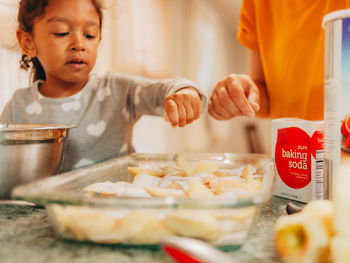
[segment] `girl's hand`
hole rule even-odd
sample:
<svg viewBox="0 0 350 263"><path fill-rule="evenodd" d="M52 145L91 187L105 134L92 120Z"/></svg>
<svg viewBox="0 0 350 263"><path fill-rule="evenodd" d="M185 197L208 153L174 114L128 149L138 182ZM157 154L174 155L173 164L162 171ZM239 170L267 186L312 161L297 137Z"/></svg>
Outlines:
<svg viewBox="0 0 350 263"><path fill-rule="evenodd" d="M259 102L260 94L258 88L250 77L246 75L237 75L231 74L222 81L218 82L216 86L213 90L209 101L208 108L208 113L214 118L218 120L227 120L237 116L241 116L254 117L256 112L260 110Z"/></svg>
<svg viewBox="0 0 350 263"><path fill-rule="evenodd" d="M177 126L182 127L186 125L191 123L200 117L202 103L199 95L196 89L192 87L186 87L180 90L175 93L166 97L164 104L164 108L166 113L165 120L171 123L172 126L175 127Z"/></svg>

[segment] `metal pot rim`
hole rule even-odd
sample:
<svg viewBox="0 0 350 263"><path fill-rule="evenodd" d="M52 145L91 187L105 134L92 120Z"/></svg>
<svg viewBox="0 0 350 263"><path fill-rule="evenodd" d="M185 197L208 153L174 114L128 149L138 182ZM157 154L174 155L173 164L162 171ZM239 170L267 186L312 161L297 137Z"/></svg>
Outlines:
<svg viewBox="0 0 350 263"><path fill-rule="evenodd" d="M30 124L18 123L16 124L7 124L4 128L3 125L0 129L0 132L7 132L26 131L44 130L61 129L69 129L77 127L73 125L57 124L38 124L40 123Z"/></svg>

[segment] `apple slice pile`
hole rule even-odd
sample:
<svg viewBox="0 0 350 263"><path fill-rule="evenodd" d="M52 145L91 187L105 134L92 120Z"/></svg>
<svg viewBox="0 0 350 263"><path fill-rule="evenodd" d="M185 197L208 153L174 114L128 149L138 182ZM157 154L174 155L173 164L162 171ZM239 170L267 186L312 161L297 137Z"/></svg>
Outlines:
<svg viewBox="0 0 350 263"><path fill-rule="evenodd" d="M350 262L350 193L350 159L342 162L335 176L333 195L333 201L325 200L315 200L308 203L301 212L290 215L280 217L277 221L275 227L275 237L276 247L284 262L309 263L327 262L340 263L346 263Z"/></svg>
<svg viewBox="0 0 350 263"><path fill-rule="evenodd" d="M309 263L328 262L331 258L329 245L334 232L333 227L333 215L334 207L332 202L328 200L316 200L307 204L302 211L294 214L280 217L277 221L275 227L275 240L277 249L284 262Z"/></svg>

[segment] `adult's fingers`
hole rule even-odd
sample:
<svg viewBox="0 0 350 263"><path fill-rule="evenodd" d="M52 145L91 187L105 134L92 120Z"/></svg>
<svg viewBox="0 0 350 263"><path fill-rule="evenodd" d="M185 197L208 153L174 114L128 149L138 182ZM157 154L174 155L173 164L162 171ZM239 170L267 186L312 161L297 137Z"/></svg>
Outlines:
<svg viewBox="0 0 350 263"><path fill-rule="evenodd" d="M255 112L259 111L260 109L260 93L258 88L254 82L249 76L245 75L240 75L239 77L243 80L241 81L244 91L245 89L247 99Z"/></svg>
<svg viewBox="0 0 350 263"><path fill-rule="evenodd" d="M214 119L219 120L226 120L226 118L224 118L215 112L212 107L208 107L208 112Z"/></svg>
<svg viewBox="0 0 350 263"><path fill-rule="evenodd" d="M229 79L227 85L228 91L232 101L234 102L236 106L240 111L242 115L250 117L254 117L255 113L246 96L246 93L239 79L235 78L236 79Z"/></svg>
<svg viewBox="0 0 350 263"><path fill-rule="evenodd" d="M255 112L259 111L260 109L259 101L260 101L259 97L260 97L258 92L252 91L248 96L248 100L251 106Z"/></svg>
<svg viewBox="0 0 350 263"><path fill-rule="evenodd" d="M230 119L233 117L231 113L230 112L226 110L226 106L224 105L222 105L217 93L213 93L211 97L211 110L215 112L218 116L219 115L225 119Z"/></svg>
<svg viewBox="0 0 350 263"><path fill-rule="evenodd" d="M217 91L217 93L220 103L225 109L227 111L231 113L231 117L239 116L240 115L240 111L232 100L226 87L220 87Z"/></svg>

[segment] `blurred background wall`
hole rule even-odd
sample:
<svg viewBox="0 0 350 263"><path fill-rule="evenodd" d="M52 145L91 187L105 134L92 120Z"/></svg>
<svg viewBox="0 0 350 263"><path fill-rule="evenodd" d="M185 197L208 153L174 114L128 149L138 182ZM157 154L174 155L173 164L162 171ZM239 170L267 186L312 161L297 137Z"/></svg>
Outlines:
<svg viewBox="0 0 350 263"><path fill-rule="evenodd" d="M208 98L215 83L231 73L247 73L247 51L236 39L236 32L241 0L105 0L104 24L98 59L93 73L100 75L108 71L113 71L144 76L153 78L186 77L198 83L206 90ZM159 117L144 116L136 125L134 131L134 144L138 152L176 152L185 151L196 152L200 151L209 152L255 152L270 153L270 121L266 119L252 119L241 117L228 121L217 121L210 117L205 110L200 120L184 128L172 128ZM16 43L15 32L17 26L16 19L18 0L0 0L0 112L16 89L29 86L29 74L19 69L20 51Z"/></svg>

